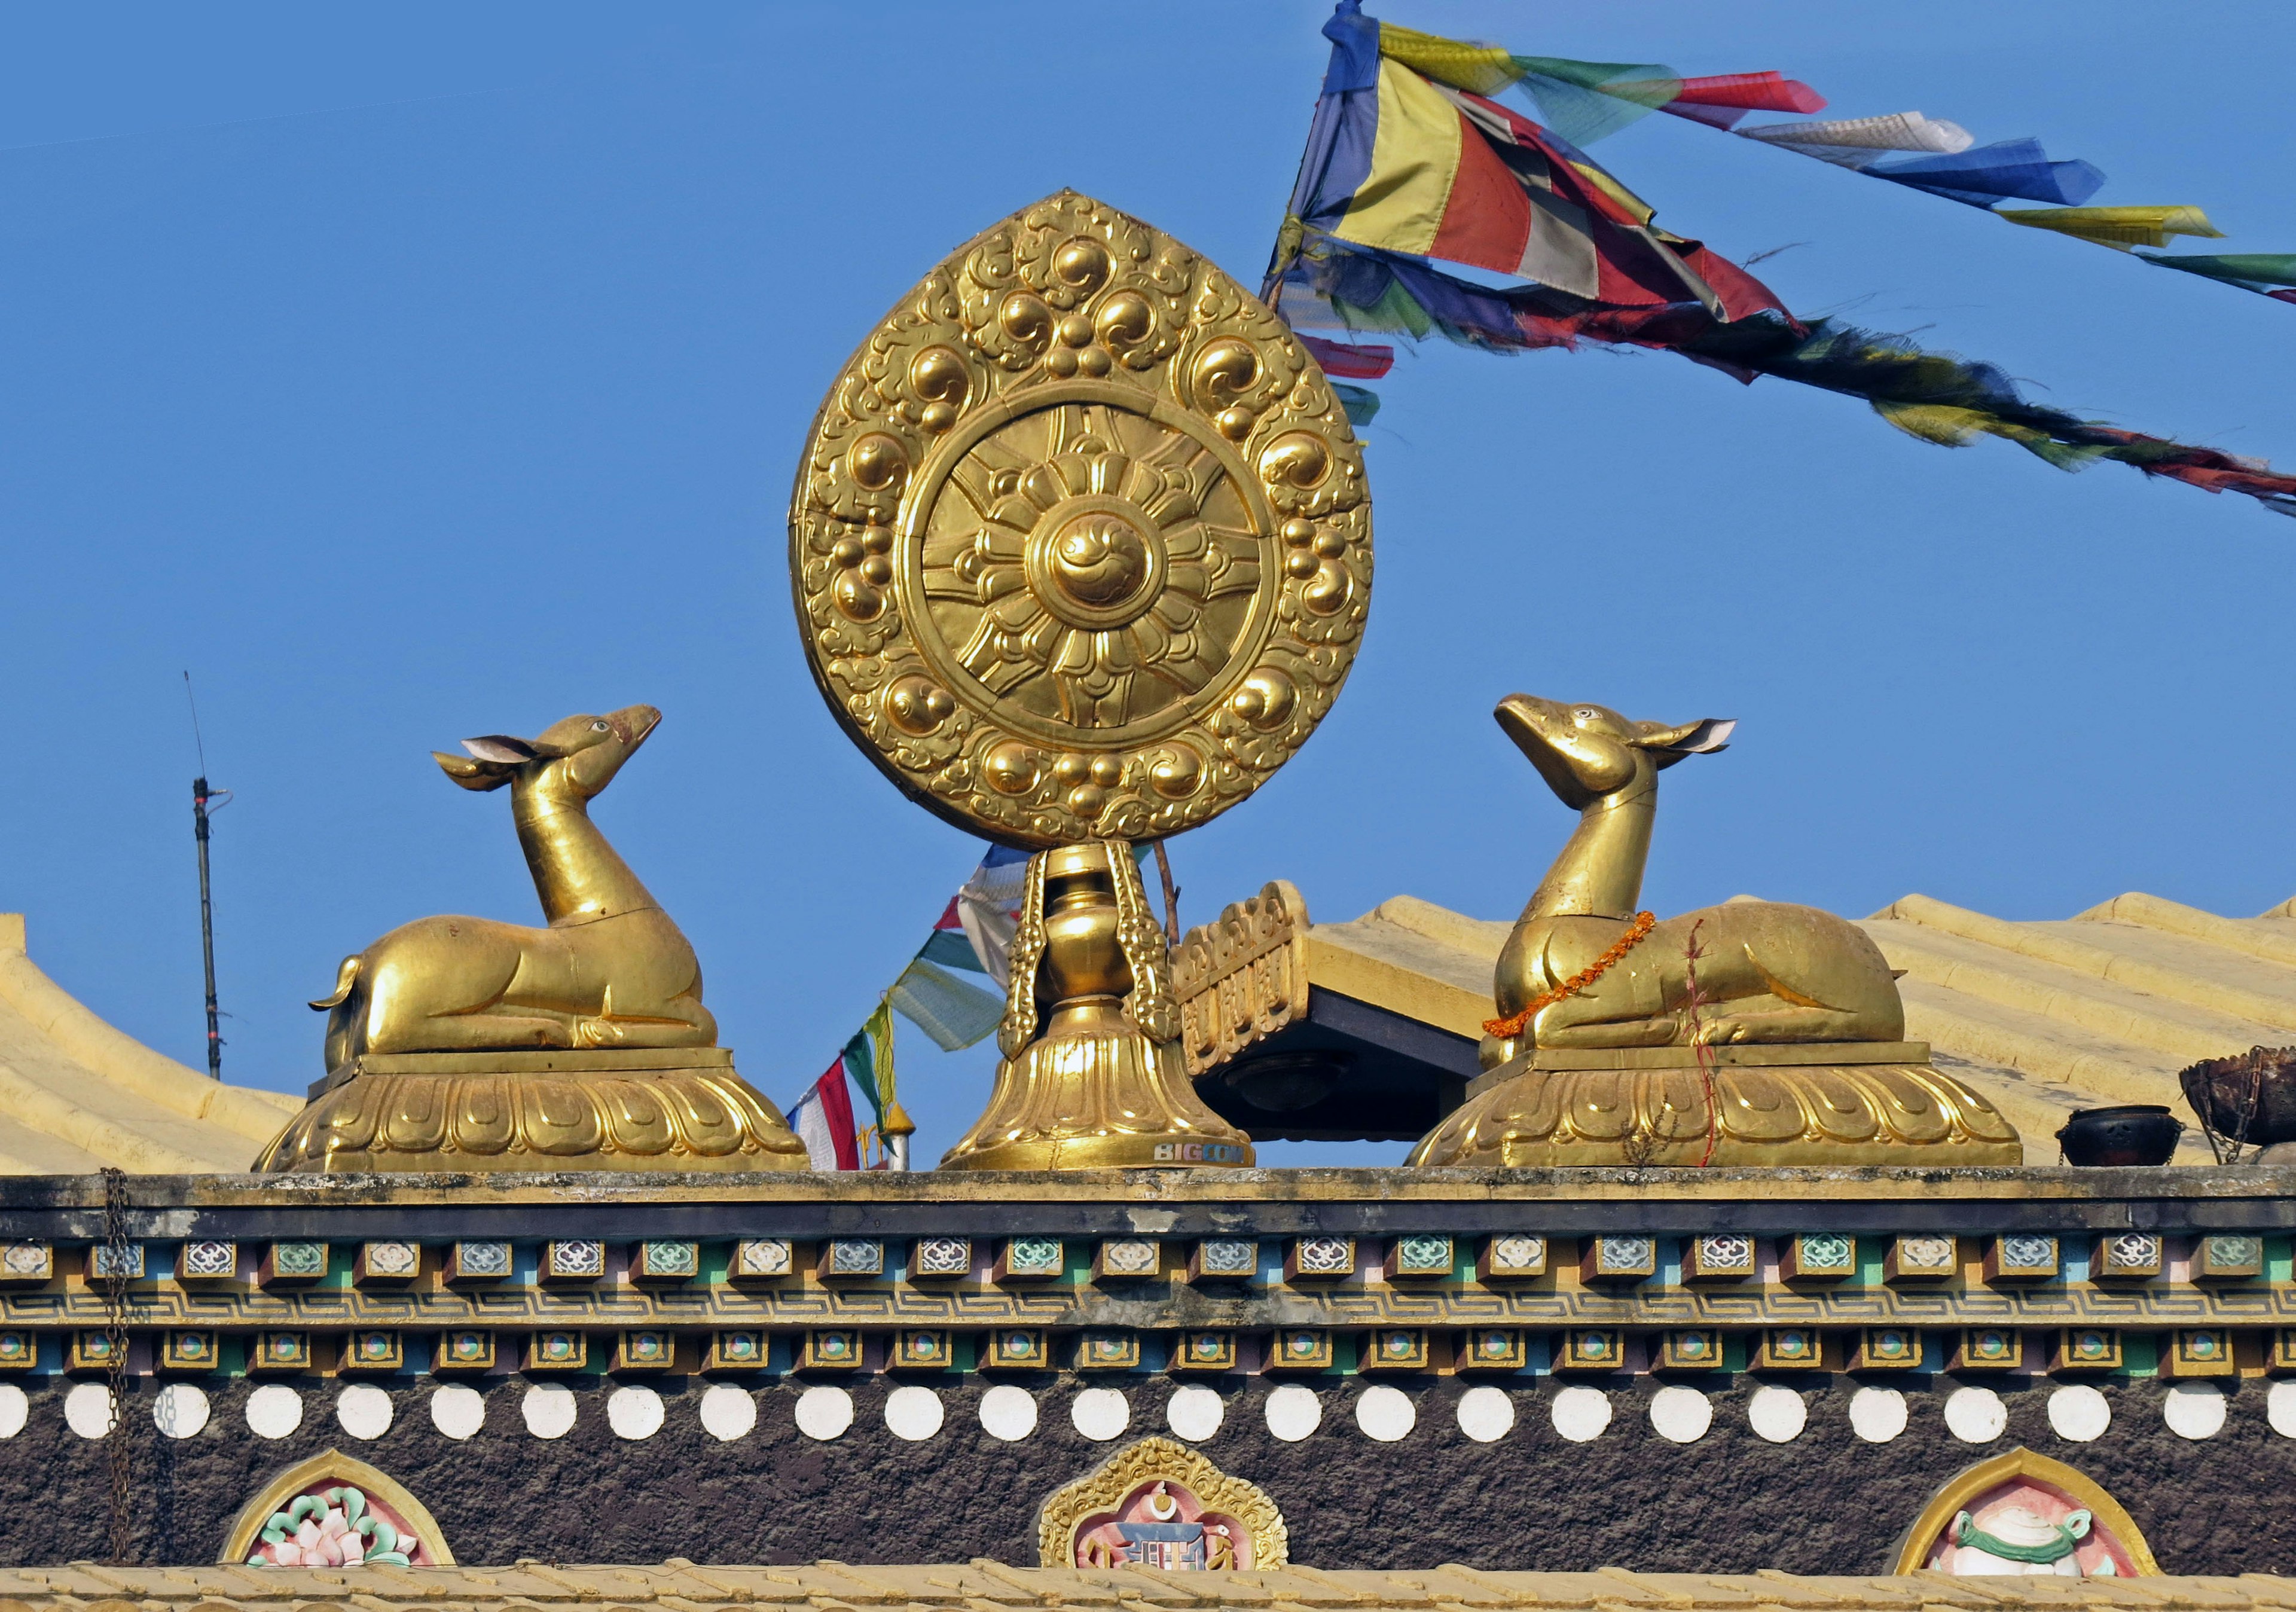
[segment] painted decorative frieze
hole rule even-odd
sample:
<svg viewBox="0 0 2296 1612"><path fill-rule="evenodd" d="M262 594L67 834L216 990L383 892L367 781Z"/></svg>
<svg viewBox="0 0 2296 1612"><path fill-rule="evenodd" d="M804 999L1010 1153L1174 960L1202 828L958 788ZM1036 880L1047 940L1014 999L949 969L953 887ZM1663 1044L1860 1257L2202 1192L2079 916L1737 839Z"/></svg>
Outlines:
<svg viewBox="0 0 2296 1612"><path fill-rule="evenodd" d="M2020 1448L1964 1469L1938 1493L1909 1529L1895 1570L1900 1573L1925 1570L1960 1575L1996 1576L2125 1577L2159 1574L2149 1548L2133 1519L2103 1488L2070 1466Z"/></svg>
<svg viewBox="0 0 2296 1612"><path fill-rule="evenodd" d="M1221 1571L1278 1568L1288 1565L1288 1529L1274 1502L1256 1485L1225 1473L1201 1453L1164 1437L1149 1437L1125 1448L1094 1472L1054 1492L1041 1509L1038 1535L1039 1559L1042 1565L1103 1568L1134 1567L1161 1572Z"/></svg>
<svg viewBox="0 0 2296 1612"><path fill-rule="evenodd" d="M412 1493L375 1468L331 1449L278 1475L242 1508L227 1535L217 1560L257 1567L354 1567L365 1566L430 1567L455 1565L433 1518Z"/></svg>

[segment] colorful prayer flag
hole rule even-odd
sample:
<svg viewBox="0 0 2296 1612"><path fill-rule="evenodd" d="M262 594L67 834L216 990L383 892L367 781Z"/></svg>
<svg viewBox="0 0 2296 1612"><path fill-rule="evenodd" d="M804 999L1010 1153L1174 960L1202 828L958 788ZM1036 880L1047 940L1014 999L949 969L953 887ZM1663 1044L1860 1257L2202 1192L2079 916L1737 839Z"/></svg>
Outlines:
<svg viewBox="0 0 2296 1612"><path fill-rule="evenodd" d="M894 1028L891 1021L890 1000L882 1002L844 1047L840 1058L849 1077L860 1091L871 1111L873 1125L882 1135L886 1117L895 1101Z"/></svg>
<svg viewBox="0 0 2296 1612"><path fill-rule="evenodd" d="M2171 236L2222 237L2200 208L2190 206L2113 206L2046 209L1997 209L1997 216L2013 224L2047 230L2126 251L2136 246L2164 247Z"/></svg>
<svg viewBox="0 0 2296 1612"><path fill-rule="evenodd" d="M861 1166L857 1136L847 1084L846 1060L842 1053L788 1111L789 1125L806 1147L811 1169L818 1170L857 1171Z"/></svg>
<svg viewBox="0 0 2296 1612"><path fill-rule="evenodd" d="M2244 254L2212 255L2136 252L2136 256L2151 264L2210 278L2283 301L2296 302L2296 254Z"/></svg>
<svg viewBox="0 0 2296 1612"><path fill-rule="evenodd" d="M1761 282L1702 246L1654 227L1652 209L1577 149L1487 98L1434 82L1397 61L1372 56L1365 85L1323 96L1292 202L1287 243L1300 250L1319 234L1389 253L1444 259L1530 280L1580 304L1647 310L1693 304L1725 320L1783 307ZM1349 82L1356 70L1348 28L1326 81ZM1336 16L1326 29L1368 21Z"/></svg>
<svg viewBox="0 0 2296 1612"><path fill-rule="evenodd" d="M1344 0L1322 30L1334 46L1298 180L1262 295L1297 331L1398 332L1502 352L1571 347L1585 340L1669 349L1747 381L1766 374L1861 397L1894 427L1946 446L1997 435L2068 471L2105 458L2210 491L2240 491L2282 514L2296 514L2296 477L2212 449L2106 427L2026 400L2003 372L1824 320L1800 321L1739 266L1652 226L1650 209L1570 143L1485 98L1543 61L1549 78L1615 98L1635 79L1616 64L1562 63L1384 27ZM2208 223L2197 209L2079 209L2103 179L2088 163L2052 161L2031 139L1977 147L1959 127L1912 111L1873 119L1765 126L1740 133L1985 209L2014 196L2082 211L2013 215L2011 221L2101 240L2117 230L2198 233ZM2207 258L2137 253L2146 260L2296 302L2296 255ZM1497 287L1443 272L1430 258L1493 270L1528 283ZM1807 87L1775 90L1781 106Z"/></svg>
<svg viewBox="0 0 2296 1612"><path fill-rule="evenodd" d="M1305 334L1300 339L1329 377L1343 380L1375 380L1383 378L1391 369L1394 360L1394 348L1382 344L1356 344L1338 342Z"/></svg>
<svg viewBox="0 0 2296 1612"><path fill-rule="evenodd" d="M1661 63L1631 64L1512 54L1502 47L1454 40L1363 18L1356 0L1344 0L1337 13L1376 32L1376 51L1429 79L1479 95L1492 96L1510 88L1519 89L1551 131L1574 144L1586 145L1616 132L1651 111L1664 111L1727 129L1749 110L1816 111L1827 104L1815 90L1773 70L1685 78Z"/></svg>
<svg viewBox="0 0 2296 1612"><path fill-rule="evenodd" d="M1845 167L1861 168L1890 151L1955 154L1968 150L1975 142L1967 130L1950 121L1929 119L1917 110L1852 119L1770 124L1734 130L1739 137L1777 145Z"/></svg>
<svg viewBox="0 0 2296 1612"><path fill-rule="evenodd" d="M2103 172L2088 162L2051 160L2036 139L2021 138L1953 152L1886 158L1859 166L1858 172L1988 210L2004 200L2019 199L2076 206L2087 201L2105 183Z"/></svg>
<svg viewBox="0 0 2296 1612"><path fill-rule="evenodd" d="M890 990L887 1001L946 1051L963 1050L987 1037L1000 1023L1005 1004L1003 995L989 994L921 954L908 964Z"/></svg>

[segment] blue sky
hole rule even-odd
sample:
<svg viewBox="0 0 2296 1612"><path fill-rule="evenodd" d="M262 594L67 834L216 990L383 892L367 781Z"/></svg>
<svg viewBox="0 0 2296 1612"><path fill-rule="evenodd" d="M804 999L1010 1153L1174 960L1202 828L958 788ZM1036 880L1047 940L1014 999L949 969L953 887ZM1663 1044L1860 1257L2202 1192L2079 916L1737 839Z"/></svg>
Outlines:
<svg viewBox="0 0 2296 1612"><path fill-rule="evenodd" d="M191 1064L203 1060L184 669L198 679L211 778L235 791L214 842L228 1076L290 1091L319 1076L320 995L340 957L407 919L448 910L531 921L536 908L503 798L454 790L426 757L460 738L645 700L668 718L594 814L697 945L726 1041L754 1082L785 1104L818 1072L918 943L979 847L903 802L839 732L806 676L787 600L783 509L803 428L852 344L945 251L999 217L1065 184L1135 212L1256 279L1288 191L1324 53L1316 4L1169 4L17 8L0 20L0 642L17 776L0 801L0 908L27 912L34 959L107 1019ZM1669 773L1645 901L1669 912L1748 891L1861 915L1911 890L2015 918L2064 916L2131 888L2242 915L2296 895L2288 729L2296 522L2108 465L2068 477L2001 443L1948 453L1898 435L1852 401L1638 353L1488 357L1431 347L1401 363L1368 438L1380 564L1366 647L1334 716L1259 798L1172 847L1189 922L1283 876L1328 921L1406 891L1485 917L1513 915L1570 824L1488 716L1515 688L1668 719L1735 716L1739 742ZM1538 53L1801 77L1846 117L1914 109L2103 167L2099 201L2201 204L2241 251L2296 250L2285 7L2065 4L1617 4L1595 8L1396 0L1390 20ZM1792 244L1758 271L1791 302L1998 363L2062 407L2296 466L2284 381L2296 310L1660 116L1595 148L1671 228L1737 258ZM904 1093L936 1158L986 1095L988 1049L946 1059L905 1035ZM1281 1161L1394 1158L1382 1149L1278 1151Z"/></svg>

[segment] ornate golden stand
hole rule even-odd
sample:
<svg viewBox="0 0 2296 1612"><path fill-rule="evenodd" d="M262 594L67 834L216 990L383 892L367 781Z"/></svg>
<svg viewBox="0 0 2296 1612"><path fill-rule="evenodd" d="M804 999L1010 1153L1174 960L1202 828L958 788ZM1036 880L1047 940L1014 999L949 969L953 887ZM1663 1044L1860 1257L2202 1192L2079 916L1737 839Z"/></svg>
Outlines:
<svg viewBox="0 0 2296 1612"><path fill-rule="evenodd" d="M775 1106L736 1074L726 1049L709 1047L649 1051L439 1052L363 1055L314 1086L311 1101L255 1163L257 1171L748 1171L806 1169L808 1156Z"/></svg>
<svg viewBox="0 0 2296 1612"><path fill-rule="evenodd" d="M1466 1101L1420 1142L1411 1165L1487 1166L1866 1165L2013 1166L2022 1162L2018 1133L1980 1095L1931 1066L1927 1043L1898 1042L1732 1045L1710 1049L1704 1069L1693 1047L1600 1050L1533 1049L1490 1070L1470 1084Z"/></svg>
<svg viewBox="0 0 2296 1612"><path fill-rule="evenodd" d="M1010 996L998 1039L1004 1054L988 1109L943 1159L941 1168L1033 1170L1166 1166L1250 1166L1255 1159L1250 1140L1198 1100L1177 1045L1178 1015L1170 993L1164 936L1151 913L1136 864L1121 841L1066 846L1032 858L1012 956Z"/></svg>

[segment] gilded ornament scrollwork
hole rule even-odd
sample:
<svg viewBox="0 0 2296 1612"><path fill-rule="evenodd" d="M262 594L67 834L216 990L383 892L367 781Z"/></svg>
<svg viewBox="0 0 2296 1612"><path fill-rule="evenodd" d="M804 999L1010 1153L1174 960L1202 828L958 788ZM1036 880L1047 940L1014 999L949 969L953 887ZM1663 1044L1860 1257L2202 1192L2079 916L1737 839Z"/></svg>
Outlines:
<svg viewBox="0 0 2296 1612"><path fill-rule="evenodd" d="M1113 891L1117 917L1116 937L1133 979L1133 988L1125 1004L1126 1014L1152 1042L1168 1043L1179 1034L1179 1012L1171 990L1166 932L1150 910L1139 870L1127 846L1111 840L1103 846L1113 875Z"/></svg>
<svg viewBox="0 0 2296 1612"><path fill-rule="evenodd" d="M1008 953L1008 994L1006 1010L998 1027L998 1045L1007 1059L1016 1058L1035 1037L1040 1023L1036 997L1037 983L1046 944L1044 922L1045 858L1040 855L1030 859L1025 874L1022 902L1013 939Z"/></svg>
<svg viewBox="0 0 2296 1612"><path fill-rule="evenodd" d="M1171 960L1173 991L1183 1018L1181 1043L1190 1076L1198 1077L1232 1060L1246 1049L1307 1016L1308 984L1303 937L1309 922L1303 898L1291 883L1271 880L1256 897L1225 907L1215 922L1189 930Z"/></svg>
<svg viewBox="0 0 2296 1612"><path fill-rule="evenodd" d="M1361 638L1371 578L1369 508L1360 447L1332 389L1299 340L1243 288L1177 241L1087 198L1064 192L1013 215L951 256L896 307L847 366L817 415L791 502L792 577L808 659L840 721L905 790L944 816L1002 840L1035 846L1161 837L1202 822L1243 798L1296 750L1332 704Z"/></svg>

